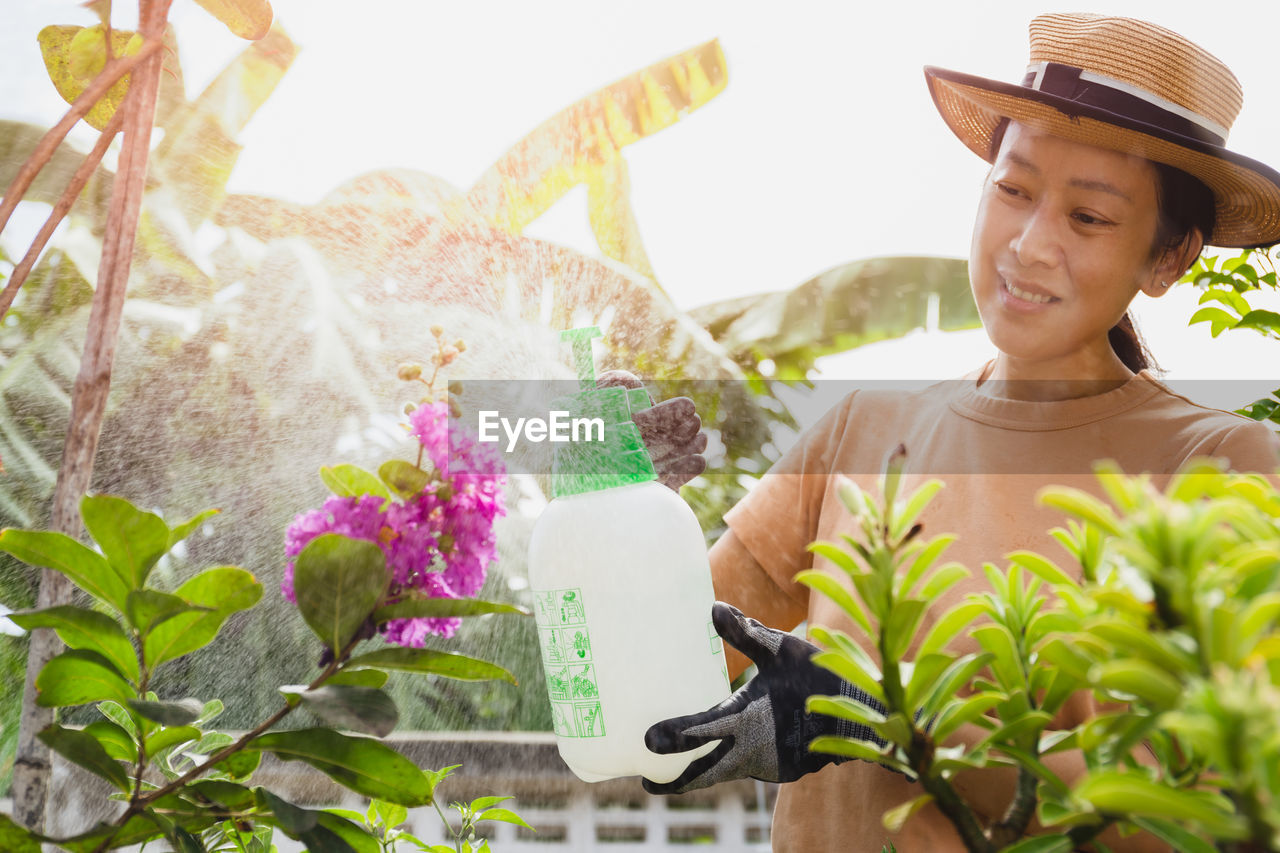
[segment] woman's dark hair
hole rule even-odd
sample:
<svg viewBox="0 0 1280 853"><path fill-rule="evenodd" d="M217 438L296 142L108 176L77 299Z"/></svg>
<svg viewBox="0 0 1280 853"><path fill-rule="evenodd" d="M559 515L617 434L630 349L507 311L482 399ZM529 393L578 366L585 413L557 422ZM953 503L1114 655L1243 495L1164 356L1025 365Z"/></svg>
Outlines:
<svg viewBox="0 0 1280 853"><path fill-rule="evenodd" d="M1203 182L1178 168L1151 160L1157 175L1157 202L1159 209L1156 233L1152 247L1152 259L1167 251L1177 249L1195 228L1205 240L1212 234L1216 220L1215 200L1212 192ZM1159 368L1127 311L1109 331L1108 338L1113 350L1126 366L1135 373L1146 368ZM1003 117L992 133L988 160L994 163L1010 120Z"/></svg>

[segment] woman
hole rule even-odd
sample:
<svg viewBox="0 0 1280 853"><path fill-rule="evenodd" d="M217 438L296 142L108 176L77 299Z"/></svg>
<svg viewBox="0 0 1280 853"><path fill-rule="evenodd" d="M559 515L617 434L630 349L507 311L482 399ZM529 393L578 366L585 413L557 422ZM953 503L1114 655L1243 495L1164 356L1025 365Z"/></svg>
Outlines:
<svg viewBox="0 0 1280 853"><path fill-rule="evenodd" d="M855 690L808 662L813 647L768 627L789 629L806 619L859 635L834 604L791 581L810 561L805 545L857 532L835 493L836 471L871 483L888 450L901 442L909 449L907 491L924 479L940 476L947 484L923 519L927 530L960 535L946 556L973 568L1015 550L1031 549L1073 564L1046 532L1062 518L1033 501L1037 490L1052 482L1098 491L1091 474L1093 460L1112 457L1127 471L1167 476L1192 456L1225 456L1233 469L1275 472L1280 462L1275 437L1265 425L1198 405L1155 382L1126 310L1138 291L1157 298L1192 265L1203 245L1258 246L1280 242L1280 173L1222 148L1242 100L1238 84L1223 64L1177 34L1145 22L1085 15L1045 15L1031 23L1031 65L1020 86L932 68L925 72L936 105L954 134L993 165L982 189L971 248L970 279L983 324L1000 355L977 371L917 394L857 391L835 408L725 517L729 530L710 552L717 594L741 610L718 605L714 619L724 639L758 663L759 674L727 702L709 712L655 724L646 740L658 752L681 751L718 738L722 744L670 785L645 784L653 792L677 792L745 776L785 781L775 813L774 842L777 850L879 850L890 841L903 851L963 850L958 837L941 813L928 806L895 835L882 830L881 813L920 794L917 785L877 765L810 754L804 746L835 721L803 715L804 696ZM997 817L1012 796L1013 775L956 780L964 795L989 817ZM1051 755L1047 762L1068 783L1085 771L1078 751ZM1119 838L1113 833L1102 838L1115 850L1162 849L1148 837ZM936 613L983 586L981 574L953 588ZM1072 706L1059 721L1075 726L1091 709ZM952 644L959 653L977 648L971 637ZM972 742L986 733L974 726L959 736ZM748 662L737 655L734 675ZM814 567L835 571L820 558Z"/></svg>

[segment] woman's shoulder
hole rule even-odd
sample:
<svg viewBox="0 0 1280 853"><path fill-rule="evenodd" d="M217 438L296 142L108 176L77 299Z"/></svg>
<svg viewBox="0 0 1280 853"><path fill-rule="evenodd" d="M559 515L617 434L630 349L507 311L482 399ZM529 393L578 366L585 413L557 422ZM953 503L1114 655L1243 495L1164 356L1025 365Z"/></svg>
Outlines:
<svg viewBox="0 0 1280 853"><path fill-rule="evenodd" d="M1186 394L1164 382L1151 378L1158 391L1140 411L1134 413L1135 417L1148 422L1154 434L1169 442L1171 448L1177 448L1182 462L1202 455L1227 458L1233 470L1274 472L1280 464L1280 440L1273 426L1215 406Z"/></svg>

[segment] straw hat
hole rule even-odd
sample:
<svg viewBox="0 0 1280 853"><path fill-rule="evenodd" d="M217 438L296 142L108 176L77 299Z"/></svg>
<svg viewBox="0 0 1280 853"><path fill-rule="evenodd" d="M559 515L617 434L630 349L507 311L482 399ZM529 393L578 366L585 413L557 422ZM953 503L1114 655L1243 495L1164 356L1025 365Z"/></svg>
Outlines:
<svg viewBox="0 0 1280 853"><path fill-rule="evenodd" d="M1005 117L1064 138L1137 155L1180 168L1203 181L1215 193L1217 218L1210 244L1225 247L1256 247L1280 242L1280 172L1225 148L1226 136L1243 103L1240 83L1221 61L1173 31L1139 20L1083 14L1051 14L1035 17L1030 24L1030 64L1020 86L933 67L924 70L936 106L953 132L973 151L989 161L992 132Z"/></svg>

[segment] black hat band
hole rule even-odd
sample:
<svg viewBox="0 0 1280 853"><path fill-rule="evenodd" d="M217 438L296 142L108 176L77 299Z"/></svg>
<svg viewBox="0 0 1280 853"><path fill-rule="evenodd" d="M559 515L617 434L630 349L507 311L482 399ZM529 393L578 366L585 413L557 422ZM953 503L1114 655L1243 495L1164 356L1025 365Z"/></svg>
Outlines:
<svg viewBox="0 0 1280 853"><path fill-rule="evenodd" d="M1060 63L1044 62L1030 67L1022 82L1023 86L1089 107L1099 109L1153 126L1171 133L1219 146L1225 145L1227 134L1226 129L1204 117L1142 89L1112 78Z"/></svg>

